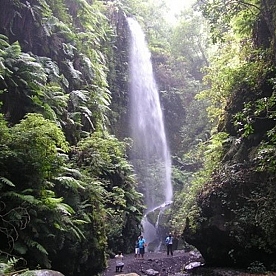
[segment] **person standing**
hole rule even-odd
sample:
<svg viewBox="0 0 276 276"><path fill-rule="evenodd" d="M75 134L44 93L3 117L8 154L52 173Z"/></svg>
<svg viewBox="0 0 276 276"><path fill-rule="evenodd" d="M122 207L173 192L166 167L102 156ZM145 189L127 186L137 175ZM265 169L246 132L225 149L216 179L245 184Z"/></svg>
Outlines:
<svg viewBox="0 0 276 276"><path fill-rule="evenodd" d="M168 233L170 234L166 237L165 241L167 249L167 255L168 257L170 253L172 257L173 255L173 248L172 250L173 242L173 238L171 233Z"/></svg>
<svg viewBox="0 0 276 276"><path fill-rule="evenodd" d="M123 260L124 256L123 256L122 252L119 251L117 255L115 255L116 261L116 272L122 272L123 266L124 268L124 264Z"/></svg>
<svg viewBox="0 0 276 276"><path fill-rule="evenodd" d="M142 259L144 259L145 250L146 242L142 235L141 235L139 239L139 253Z"/></svg>
<svg viewBox="0 0 276 276"><path fill-rule="evenodd" d="M140 257L139 244L139 238L141 237L138 237L136 242L135 243L135 258L139 258Z"/></svg>

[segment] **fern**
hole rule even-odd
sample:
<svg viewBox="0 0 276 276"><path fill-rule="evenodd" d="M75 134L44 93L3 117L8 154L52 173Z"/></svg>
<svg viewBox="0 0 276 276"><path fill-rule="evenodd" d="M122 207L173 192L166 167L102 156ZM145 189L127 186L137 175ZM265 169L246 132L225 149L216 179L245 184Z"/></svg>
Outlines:
<svg viewBox="0 0 276 276"><path fill-rule="evenodd" d="M71 216L70 215L75 213L75 212L72 207L67 204L63 203L61 203L57 205L56 208L62 215L67 215Z"/></svg>
<svg viewBox="0 0 276 276"><path fill-rule="evenodd" d="M63 168L65 172L65 173L70 175L76 179L80 179L83 175L81 171L77 169L73 168L65 167Z"/></svg>
<svg viewBox="0 0 276 276"><path fill-rule="evenodd" d="M66 39L70 40L74 39L74 34L67 25L54 16L49 16L42 22L44 31L47 36L51 36L58 33L65 37ZM59 48L63 45L59 42L61 44L53 45L54 47L55 45L57 50Z"/></svg>
<svg viewBox="0 0 276 276"><path fill-rule="evenodd" d="M75 91L71 91L70 96L70 100L71 100L74 107L75 108L79 106L79 105L87 102L89 98L89 92L86 90L73 90Z"/></svg>
<svg viewBox="0 0 276 276"><path fill-rule="evenodd" d="M8 47L9 46L8 39L5 35L1 34L0 35L0 49L4 49ZM0 53L4 53L2 52L0 52Z"/></svg>
<svg viewBox="0 0 276 276"><path fill-rule="evenodd" d="M21 48L19 42L14 42L13 44L8 46L7 48L6 46L4 58L8 58L6 57L12 58L12 59L8 60L7 59L7 64L10 66L12 66L12 60L13 59L15 59L20 57L21 52Z"/></svg>
<svg viewBox="0 0 276 276"><path fill-rule="evenodd" d="M14 272L15 272L15 269L14 268L17 263L22 259L20 258L12 257L8 259L7 263L0 263L0 275L13 275L9 273Z"/></svg>
<svg viewBox="0 0 276 276"><path fill-rule="evenodd" d="M82 186L81 181L75 179L75 178L67 176L62 176L58 177L54 180L58 181L59 184L67 188L74 190L80 189L84 190L85 189L83 185Z"/></svg>
<svg viewBox="0 0 276 276"><path fill-rule="evenodd" d="M71 230L78 239L81 240L86 238L85 235L85 233L76 225L82 225L88 222L85 221L77 220L78 221L73 221L72 225L71 226Z"/></svg>
<svg viewBox="0 0 276 276"><path fill-rule="evenodd" d="M72 61L68 60L65 60L64 63L67 67L70 78L74 79L75 80L79 80L77 81L81 82L81 77L82 73L78 70L75 69Z"/></svg>
<svg viewBox="0 0 276 276"><path fill-rule="evenodd" d="M45 57L36 56L36 60L42 65L46 72L50 81L56 83L54 82L58 82L61 78L60 75L60 71L58 66L54 61L49 58Z"/></svg>
<svg viewBox="0 0 276 276"><path fill-rule="evenodd" d="M20 200L22 202L27 202L31 204L34 204L38 202L35 198L34 196L30 195L24 195L24 194L13 191L8 191L10 192L6 192L1 196L6 197L16 200Z"/></svg>
<svg viewBox="0 0 276 276"><path fill-rule="evenodd" d="M38 249L38 251L42 253L44 255L48 255L48 253L46 249L40 244L37 242L33 240L28 236L25 236L23 239L25 244L29 247Z"/></svg>
<svg viewBox="0 0 276 276"><path fill-rule="evenodd" d="M0 177L0 182L1 182L6 185L13 187L14 187L16 186L12 183L13 182L8 179L4 177ZM0 185L0 188L2 188L2 185Z"/></svg>

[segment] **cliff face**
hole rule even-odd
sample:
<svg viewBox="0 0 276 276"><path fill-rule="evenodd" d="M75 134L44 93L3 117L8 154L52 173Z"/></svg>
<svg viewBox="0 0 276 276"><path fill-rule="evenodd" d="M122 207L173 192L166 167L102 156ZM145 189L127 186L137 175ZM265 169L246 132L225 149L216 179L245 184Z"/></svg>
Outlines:
<svg viewBox="0 0 276 276"><path fill-rule="evenodd" d="M184 233L185 240L199 249L208 264L219 266L233 266L247 268L257 262L272 270L276 270L276 239L275 235L276 227L276 171L275 167L276 159L275 142L276 134L275 114L276 108L274 80L276 76L275 65L275 2L262 0L260 17L255 25L253 36L254 45L256 49L263 49L267 54L262 61L264 65L259 71L259 75L254 84L247 85L245 81L238 84L229 99L223 118L218 127L218 131L227 133L230 138L224 145L224 155L218 168L213 172L211 181L207 183L197 195L197 204L201 214L196 219L196 226L188 221ZM252 56L248 62L257 64L259 60ZM237 121L237 113L240 117Z"/></svg>
<svg viewBox="0 0 276 276"><path fill-rule="evenodd" d="M198 197L198 204L201 209L201 214L195 233L191 228L187 227L185 233L185 240L199 249L207 263L211 265L224 266L249 267L255 260L265 264L268 269L272 269L276 258L275 237L274 233L276 229L275 224L276 197L274 181L266 172L262 173L256 172L254 166L249 163L239 163L241 164L225 165L221 171L217 172L213 179L213 182L208 184Z"/></svg>

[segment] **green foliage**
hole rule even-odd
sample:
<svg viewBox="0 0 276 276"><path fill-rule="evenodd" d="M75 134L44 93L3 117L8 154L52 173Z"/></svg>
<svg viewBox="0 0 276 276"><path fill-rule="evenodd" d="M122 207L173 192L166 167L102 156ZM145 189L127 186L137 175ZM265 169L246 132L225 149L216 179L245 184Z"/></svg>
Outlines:
<svg viewBox="0 0 276 276"><path fill-rule="evenodd" d="M205 21L201 14L190 11L182 13L176 25L172 30L172 36L170 45L171 49L171 53L174 59L183 65L196 80L201 80L202 76L201 72L202 68L208 65L208 53L209 43L208 34L209 34L206 22Z"/></svg>
<svg viewBox="0 0 276 276"><path fill-rule="evenodd" d="M34 114L30 114L20 123L9 130L9 138L3 146L6 150L1 152L1 175L2 183L9 183L9 187L1 185L1 203L3 207L1 210L1 227L4 240L3 239L2 250L12 253L18 252L26 256L32 256L34 262L39 262L47 267L51 267L47 256L48 254L47 244L43 240L49 234L51 226L45 226L47 216L51 217L51 222L55 229L70 228L63 214L71 215L74 211L70 207L63 203L61 198L57 198L47 182L49 180L60 171L58 167L61 163L57 155L58 148L66 150L69 148L60 129L58 129L55 124L42 118L42 116Z"/></svg>
<svg viewBox="0 0 276 276"><path fill-rule="evenodd" d="M215 134L214 134L207 143L206 150L204 153L205 157L205 168L210 172L216 168L223 155L224 151L223 145L227 140L229 136L229 134L223 132L219 132Z"/></svg>
<svg viewBox="0 0 276 276"><path fill-rule="evenodd" d="M187 114L186 117L186 123L182 126L181 131L181 135L182 141L181 141L183 153L192 156L192 155L196 156L196 155L200 154L197 149L200 144L205 141L209 138L209 134L211 127L211 125L206 114L206 109L208 106L208 101L204 100L196 100L194 99L186 109ZM196 162L201 158L191 157L192 161L194 158Z"/></svg>
<svg viewBox="0 0 276 276"><path fill-rule="evenodd" d="M105 58L103 53L106 49L102 47L110 31L107 19L100 11L102 7L99 1L91 5L85 1L74 2L62 0L53 2L43 1L36 7L20 5L23 19L28 14L30 9L37 24L33 27L39 35L35 40L30 33L23 41L19 37L16 43L9 45L3 35L1 41L2 50L1 54L1 74L5 90L2 97L3 103L2 112L6 114L11 122L16 123L29 112L39 112L52 119L57 120L66 132L75 132L73 137L68 134L67 139L72 143L76 143L85 131L90 131L96 128L104 127L107 121L106 113L110 102L110 93L107 88ZM86 109L72 110L67 93L78 90L87 92L89 96L86 101ZM18 107L12 98L19 94L25 105ZM22 53L21 49L30 52L37 52L36 47L41 48L38 55ZM15 3L9 3L11 9ZM13 35L10 31L6 35ZM13 20L10 24L16 24ZM8 105L8 101L12 103Z"/></svg>
<svg viewBox="0 0 276 276"><path fill-rule="evenodd" d="M224 34L228 32L232 28L230 27L236 26L237 33L249 35L260 11L259 4L260 6L260 0L250 0L245 2L237 0L238 1L224 1L216 0L214 1L205 1L200 5L200 9L209 22L213 41L216 42L224 39Z"/></svg>
<svg viewBox="0 0 276 276"><path fill-rule="evenodd" d="M77 150L79 153L76 162L78 166L86 169L90 176L100 181L101 185L104 189L103 196L105 208L107 215L105 219L109 247L115 250L123 250L129 252L133 250L133 244L140 232L139 225L142 214L142 195L135 190L136 186L132 167L126 159L125 154L125 144L119 141L113 136L106 133L95 132L91 137L83 140L79 144Z"/></svg>
<svg viewBox="0 0 276 276"><path fill-rule="evenodd" d="M11 122L18 122L27 112L33 108L32 97L38 96L41 92L41 87L46 83L46 74L43 68L39 62L37 62L35 58L29 54L21 52L21 48L18 42L16 42L11 45L4 43L0 45L1 49L0 55L2 60L2 72L0 82L3 92L0 98L3 103L1 110L9 118ZM18 101L13 101L13 97L17 97ZM19 101L25 105L18 105Z"/></svg>
<svg viewBox="0 0 276 276"><path fill-rule="evenodd" d="M210 139L197 145L197 147L192 150L189 158L189 154L184 155L187 158L182 160L183 164L194 164L196 172L192 171L191 172L182 169L183 171L176 167L173 172L174 187L177 182L184 183L181 190L176 192L173 208L172 225L175 229L176 232L181 232L185 227L188 220L190 231L195 231L204 218L201 217L201 208L197 204L198 193L203 191L205 186L211 179L213 171L217 170L220 166L220 162L224 153L224 144L228 138L228 134L220 132L219 133L212 135Z"/></svg>
<svg viewBox="0 0 276 276"><path fill-rule="evenodd" d="M9 129L6 129L8 138L2 146L5 150L0 154L1 168L1 203L2 207L0 217L3 240L1 250L10 254L20 255L29 261L29 267L34 267L38 264L44 267L50 268L52 264L69 274L74 270L78 270L81 263L76 250L78 247L85 248L86 240L91 240L87 247L88 252L93 249L94 254L92 255L94 262L91 263L95 270L101 270L105 262L103 253L106 247L104 224L102 220L104 216L104 209L101 203L102 197L102 187L94 180L93 182L82 173L74 169L65 166L65 154L59 154L62 150L67 151L68 147L62 132L54 123L44 119L41 115L29 114L21 123ZM57 261L64 254L63 249L68 251L68 262L72 258L71 264L67 269ZM74 249L70 248L74 244Z"/></svg>
<svg viewBox="0 0 276 276"><path fill-rule="evenodd" d="M142 195L137 193L133 170L126 157L125 145L109 134L97 132L90 136L96 130L105 129L108 121L107 113L111 99L107 79L107 54L110 50L109 39L115 38L108 21L103 12L106 8L101 1L66 0L42 1L21 3L6 0L0 12L0 99L1 106L0 125L0 187L1 193L0 200L1 208L0 217L1 255L21 255L27 262L28 267L56 268L68 275L89 275L101 272L106 264L107 242L111 250L133 251L133 243L140 231L139 227L142 214ZM81 140L78 146L70 148L68 144L75 145Z"/></svg>
<svg viewBox="0 0 276 276"><path fill-rule="evenodd" d="M252 91L256 90L259 82L258 80L267 74L272 68L266 63L267 52L263 50L254 50L249 40L243 40L241 45L241 39L230 30L224 34L223 33L224 40L217 44L215 48L215 54L211 60L210 66L206 70L206 75L204 79L209 88L201 92L197 97L199 99L206 99L210 101L210 105L207 109L210 120L216 124L222 118L228 99L234 91L241 89L251 89ZM239 15L243 12L247 14L250 13L250 9L256 9L254 2L243 5L238 1L226 4L226 10L221 6L222 2L218 1L211 4L206 4L205 8L210 9L209 12L210 20L218 20L218 17L228 22L235 13L235 16ZM248 135L253 131L251 123L247 119L247 122L242 124L244 128L244 132ZM214 9L215 13L211 14L211 9ZM246 25L246 19L242 20ZM252 59L247 59L249 55ZM235 116L240 117L240 113ZM242 30L240 26L238 30ZM255 18L253 14L251 15Z"/></svg>
<svg viewBox="0 0 276 276"><path fill-rule="evenodd" d="M249 135L254 133L254 127L255 123L258 119L265 120L273 120L275 117L275 113L274 108L276 100L274 92L270 97L266 97L260 98L254 101L250 101L244 104L242 111L238 112L234 115L234 124L240 137L248 137ZM274 134L274 127L267 132L268 138L273 145L275 141ZM267 69L261 71L265 73Z"/></svg>
<svg viewBox="0 0 276 276"><path fill-rule="evenodd" d="M16 264L20 261L20 259L13 257L9 258L8 258L7 262L0 262L0 274L1 276L6 275L13 275L13 274L18 272L15 268Z"/></svg>
<svg viewBox="0 0 276 276"><path fill-rule="evenodd" d="M4 177L0 177L1 185L1 189L3 185L2 184L8 185L14 187L14 185L11 181Z"/></svg>
<svg viewBox="0 0 276 276"><path fill-rule="evenodd" d="M203 138L205 132L209 131L206 114L207 101L198 101L194 98L197 93L202 90L202 74L201 69L203 65L207 65L208 49L208 40L205 33L206 29L205 23L202 17L198 14L188 11L182 11L174 25L165 24L168 26L163 29L163 35L167 42L163 42L158 36L153 39L148 33L149 42L153 57L153 66L160 93L168 139L170 142L170 147L172 154L181 157L182 154L188 151L193 144L197 144L199 140L195 141L195 136L200 139ZM168 13L165 6L161 11ZM159 43L154 43L157 37Z"/></svg>
<svg viewBox="0 0 276 276"><path fill-rule="evenodd" d="M266 273L267 270L263 263L259 262L260 261L256 261L252 263L251 263L249 267L246 269L251 273L255 273L253 274L260 273Z"/></svg>
<svg viewBox="0 0 276 276"><path fill-rule="evenodd" d="M208 100L210 104L207 110L211 122L217 123L218 119L221 115L225 107L227 99L233 86L235 82L234 78L235 72L240 63L240 61L237 55L239 48L238 44L233 37L229 37L229 40L216 51L216 55L211 58L210 66L207 68L205 68L206 72L206 76L204 78L206 85L208 85L206 90L201 91L196 97L198 99L204 99Z"/></svg>
<svg viewBox="0 0 276 276"><path fill-rule="evenodd" d="M180 235L185 227L185 221L187 216L190 209L186 202L187 202L187 197L190 197L191 195L189 191L191 181L194 175L190 172L183 171L178 168L174 166L172 172L172 181L175 195L173 204L170 224L170 228L174 230L174 232Z"/></svg>
<svg viewBox="0 0 276 276"><path fill-rule="evenodd" d="M75 211L72 216L67 218L67 222L70 224L71 232L64 228L62 233L58 235L59 244L58 245L59 250L52 255L53 259L53 266L67 275L73 274L81 270L84 274L88 275L88 271L101 271L105 265L106 237L106 233L105 224L103 219L106 215L103 204L103 197L104 191L100 182L87 176L85 172L80 170L67 167L63 167L64 174L54 179L56 193L63 196L64 202L71 206ZM66 262L60 262L64 257L66 252Z"/></svg>
<svg viewBox="0 0 276 276"><path fill-rule="evenodd" d="M266 171L271 173L275 173L275 157L276 129L274 125L273 127L266 131L266 139L260 143L255 156L255 160L258 164L258 171ZM252 124L256 119L260 118L264 121L266 120L270 121L271 120L275 120L275 105L276 101L275 94L274 92L270 97L265 97L259 99L253 103L248 103L249 109L248 107L247 115L251 120Z"/></svg>
<svg viewBox="0 0 276 276"><path fill-rule="evenodd" d="M262 262L251 263L252 270L260 273L266 270L262 263L274 263L263 256L271 256L275 251L275 239L272 233L275 229L274 217L275 209L275 148L275 105L274 64L271 63L270 50L256 49L259 45L264 46L261 41L253 41L251 33L254 25L254 39L258 39L263 30L258 24L263 18L256 20L259 15L269 14L264 11L266 5L261 1L204 1L208 4L203 6L210 21L215 41L221 39L215 50L215 55L207 71L206 83L207 87L197 98L210 101L209 116L219 132L211 136L210 141L206 142L200 150L204 157L204 168L199 172L193 175L193 179L186 180L188 189L185 196L185 189L178 195L176 203L183 206L177 216L183 218L188 217L187 223L192 237L199 241L204 230L205 240L213 236L206 233L218 226L214 223L218 214L223 216L220 222L225 222L224 226L230 235L229 242L233 238L241 248L239 252L229 251L230 256L237 260L242 256L247 259L252 251ZM261 39L270 41L270 34L266 34ZM267 23L265 27L272 28L271 24ZM239 153L241 157L238 162L236 157ZM213 246L211 241L209 247Z"/></svg>

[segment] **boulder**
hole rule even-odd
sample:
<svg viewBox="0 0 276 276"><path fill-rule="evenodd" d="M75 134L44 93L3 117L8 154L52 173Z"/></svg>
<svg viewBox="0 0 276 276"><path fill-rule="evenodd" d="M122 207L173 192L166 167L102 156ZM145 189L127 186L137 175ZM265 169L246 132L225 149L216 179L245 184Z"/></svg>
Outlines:
<svg viewBox="0 0 276 276"><path fill-rule="evenodd" d="M145 271L145 274L148 275L152 276L159 275L159 271L157 271L153 269L149 269Z"/></svg>
<svg viewBox="0 0 276 276"><path fill-rule="evenodd" d="M275 229L275 215L274 208L276 200L276 193L271 193L271 189L275 189L269 184L274 182L269 177L253 168L248 164L242 164L226 165L217 172L213 174L213 178L199 193L197 199L197 203L201 211L199 217L192 217L191 221L187 219L184 234L185 241L194 246L199 250L208 266L229 267L233 267L245 269L252 266L256 261L265 266L267 270L273 270L276 264L276 244L275 231L270 229Z"/></svg>
<svg viewBox="0 0 276 276"><path fill-rule="evenodd" d="M189 264L185 265L185 270L191 270L200 266L202 266L202 263L200 262L190 262Z"/></svg>
<svg viewBox="0 0 276 276"><path fill-rule="evenodd" d="M126 273L128 274L123 274L113 275L116 276L140 276L138 274L134 273Z"/></svg>
<svg viewBox="0 0 276 276"><path fill-rule="evenodd" d="M23 276L65 276L65 275L57 271L44 269L40 269L42 270L33 270L27 271L22 274L19 275Z"/></svg>

